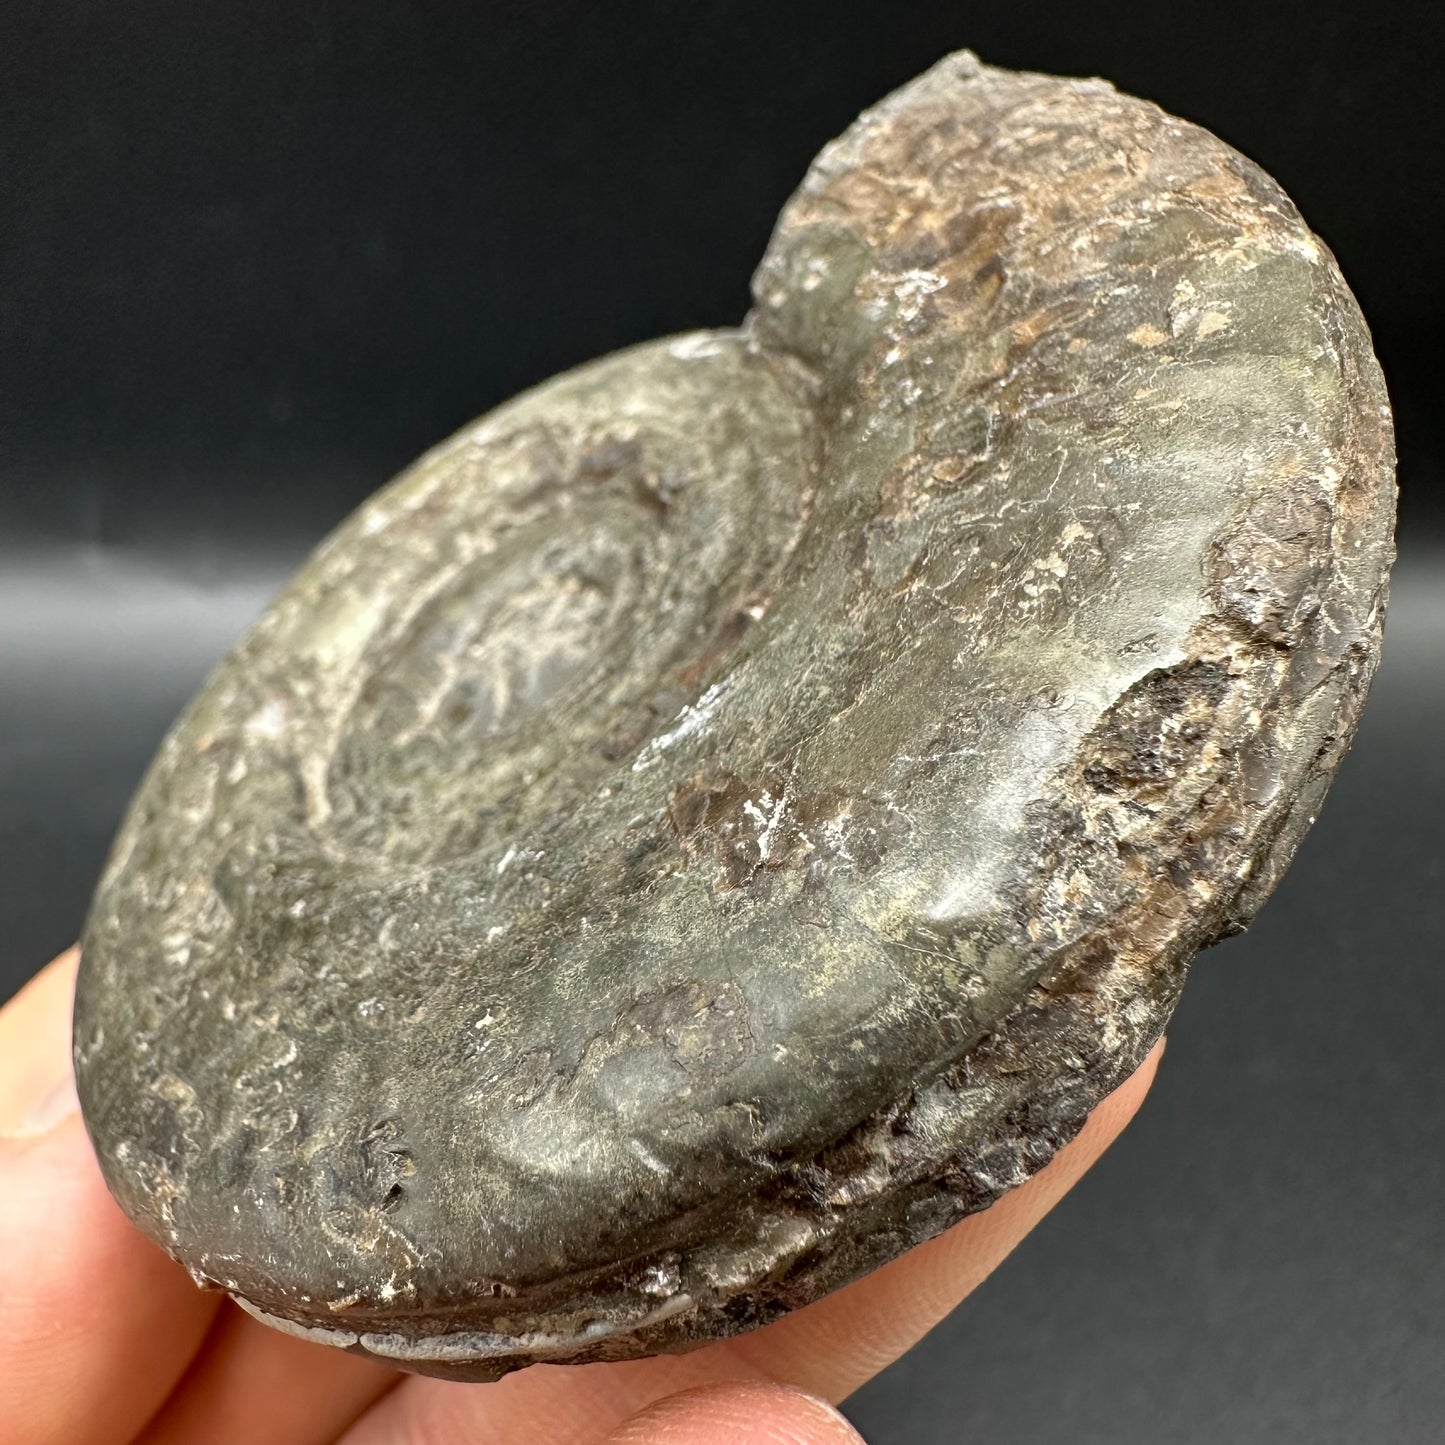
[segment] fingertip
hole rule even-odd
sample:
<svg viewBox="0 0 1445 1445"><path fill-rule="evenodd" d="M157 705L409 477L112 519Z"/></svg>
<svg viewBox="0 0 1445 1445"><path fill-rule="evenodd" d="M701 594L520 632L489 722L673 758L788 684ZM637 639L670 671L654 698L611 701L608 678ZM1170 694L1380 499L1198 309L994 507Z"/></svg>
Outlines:
<svg viewBox="0 0 1445 1445"><path fill-rule="evenodd" d="M608 1445L749 1445L863 1445L861 1436L835 1407L814 1396L786 1385L749 1382L706 1386L669 1396L640 1411L607 1437Z"/></svg>
<svg viewBox="0 0 1445 1445"><path fill-rule="evenodd" d="M1136 1070L1107 1096L1091 1114L1080 1137L1101 1140L1098 1153L1102 1151L1122 1130L1138 1111L1154 1082L1167 1046L1167 1038L1161 1034Z"/></svg>
<svg viewBox="0 0 1445 1445"><path fill-rule="evenodd" d="M72 1004L79 949L72 946L39 972L0 1011L0 1135L27 1134L44 1130L32 1128L33 1117L49 1097L63 1091L71 1073L70 1050Z"/></svg>
<svg viewBox="0 0 1445 1445"><path fill-rule="evenodd" d="M828 1398L841 1400L897 1358L950 1312L1000 1264L1109 1148L1141 1107L1156 1074L1165 1044L1160 1038L1137 1069L1092 1111L1078 1135L1061 1148L1046 1167L984 1210L970 1216L861 1279L756 1333L727 1343L744 1360L760 1362Z"/></svg>

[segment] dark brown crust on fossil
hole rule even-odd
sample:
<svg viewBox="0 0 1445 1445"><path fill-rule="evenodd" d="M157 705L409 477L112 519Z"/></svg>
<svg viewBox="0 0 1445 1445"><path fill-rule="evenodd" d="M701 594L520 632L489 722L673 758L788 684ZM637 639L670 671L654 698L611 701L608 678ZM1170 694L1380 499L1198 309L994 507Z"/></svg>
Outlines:
<svg viewBox="0 0 1445 1445"><path fill-rule="evenodd" d="M1195 952L1247 923L1286 866L1350 740L1378 653L1392 545L1393 459L1389 406L1363 321L1331 257L1272 180L1212 136L1101 83L995 71L959 54L880 104L823 153L778 223L745 328L661 342L580 369L501 409L424 459L341 528L221 669L163 747L122 831L88 923L76 1018L76 1076L102 1168L128 1214L194 1272L280 1327L427 1373L479 1380L539 1359L585 1361L676 1349L759 1325L863 1273L992 1201L1041 1167L1161 1034Z"/></svg>

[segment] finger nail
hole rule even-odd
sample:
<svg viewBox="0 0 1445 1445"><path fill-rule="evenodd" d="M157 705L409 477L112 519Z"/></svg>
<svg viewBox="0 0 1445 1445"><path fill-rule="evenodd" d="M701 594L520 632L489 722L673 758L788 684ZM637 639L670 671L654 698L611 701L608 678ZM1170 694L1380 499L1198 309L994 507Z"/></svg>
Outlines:
<svg viewBox="0 0 1445 1445"><path fill-rule="evenodd" d="M21 1105L18 1119L0 1119L0 1136L14 1140L29 1140L44 1136L60 1125L78 1110L79 1106L72 1069L67 1067L62 1078L52 1081L40 1080L30 1099Z"/></svg>

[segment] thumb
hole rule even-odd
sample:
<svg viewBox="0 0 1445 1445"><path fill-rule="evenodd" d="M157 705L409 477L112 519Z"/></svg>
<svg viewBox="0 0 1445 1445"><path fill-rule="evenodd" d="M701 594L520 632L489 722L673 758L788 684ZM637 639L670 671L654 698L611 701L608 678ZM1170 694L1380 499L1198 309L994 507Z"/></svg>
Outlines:
<svg viewBox="0 0 1445 1445"><path fill-rule="evenodd" d="M633 1416L607 1438L607 1445L863 1445L862 1438L834 1407L795 1388L769 1383L744 1382L703 1387L666 1397Z"/></svg>

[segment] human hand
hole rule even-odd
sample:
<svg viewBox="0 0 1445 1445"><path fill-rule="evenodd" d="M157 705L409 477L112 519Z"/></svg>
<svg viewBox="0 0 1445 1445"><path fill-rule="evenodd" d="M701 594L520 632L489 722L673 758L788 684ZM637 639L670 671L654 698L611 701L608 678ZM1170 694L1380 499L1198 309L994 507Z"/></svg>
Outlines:
<svg viewBox="0 0 1445 1445"><path fill-rule="evenodd" d="M849 1286L753 1334L713 1344L687 1355L583 1366L536 1366L482 1387L398 1374L372 1362L281 1334L252 1320L223 1296L198 1290L184 1271L130 1226L104 1187L79 1116L70 1067L70 1008L78 950L60 956L0 1012L0 1439L11 1445L315 1445L506 1445L544 1441L549 1445L842 1445L860 1438L833 1407L914 1344L992 1271L1114 1140L1139 1107L1156 1071L1162 1042L1044 1170L992 1207Z"/></svg>

